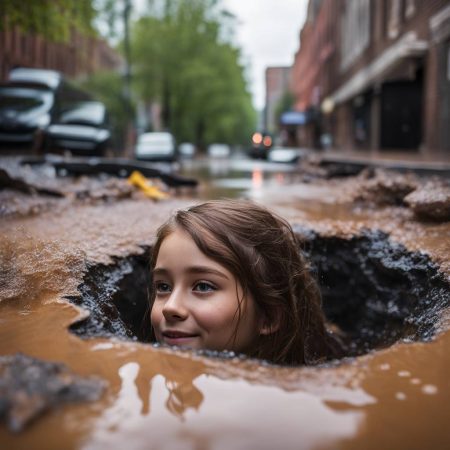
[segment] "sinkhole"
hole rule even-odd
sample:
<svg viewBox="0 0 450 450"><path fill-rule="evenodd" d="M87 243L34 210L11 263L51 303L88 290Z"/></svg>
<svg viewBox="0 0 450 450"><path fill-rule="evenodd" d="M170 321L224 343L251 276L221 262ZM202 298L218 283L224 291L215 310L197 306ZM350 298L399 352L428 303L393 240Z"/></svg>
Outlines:
<svg viewBox="0 0 450 450"><path fill-rule="evenodd" d="M312 261L312 268L321 287L323 307L328 320L340 329L348 344L345 356L358 356L373 350L387 347L398 341L428 341L440 330L442 313L450 304L450 284L427 255L408 251L404 246L390 241L387 235L378 231L367 231L350 239L334 237L322 237L308 229L299 228L294 229L302 240L302 249ZM71 325L70 330L81 337L118 337L124 339L146 342L150 342L150 329L148 309L149 288L149 248L144 248L142 255L133 255L115 260L113 264L89 266L82 283L78 288L80 295L67 298L72 302L88 310L89 316Z"/></svg>

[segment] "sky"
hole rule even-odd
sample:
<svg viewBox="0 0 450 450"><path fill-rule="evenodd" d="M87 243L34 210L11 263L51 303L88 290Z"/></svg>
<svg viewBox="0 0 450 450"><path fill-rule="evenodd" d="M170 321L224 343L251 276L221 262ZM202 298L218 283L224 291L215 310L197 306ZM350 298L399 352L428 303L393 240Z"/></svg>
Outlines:
<svg viewBox="0 0 450 450"><path fill-rule="evenodd" d="M242 48L245 62L249 69L248 74L254 105L259 111L263 108L265 101L265 69L269 66L291 66L293 62L295 53L299 47L299 34L306 16L307 0L223 0L223 5L231 12L237 16L238 22L236 33L237 44Z"/></svg>

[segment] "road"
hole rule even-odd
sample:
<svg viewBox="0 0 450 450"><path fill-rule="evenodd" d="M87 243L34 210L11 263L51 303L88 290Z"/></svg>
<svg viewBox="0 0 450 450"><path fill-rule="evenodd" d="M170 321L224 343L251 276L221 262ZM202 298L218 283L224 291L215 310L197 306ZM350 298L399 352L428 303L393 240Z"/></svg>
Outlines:
<svg viewBox="0 0 450 450"><path fill-rule="evenodd" d="M179 161L179 170L180 174L198 179L201 183L199 191L199 197L206 199L226 197L230 198L243 197L251 198L256 200L261 197L264 188L269 186L273 187L286 185L292 182L297 176L296 162L280 162L251 159L241 153L236 153L230 158L216 158L206 157L195 159L187 159ZM293 160L292 150L285 150L279 156L279 161Z"/></svg>

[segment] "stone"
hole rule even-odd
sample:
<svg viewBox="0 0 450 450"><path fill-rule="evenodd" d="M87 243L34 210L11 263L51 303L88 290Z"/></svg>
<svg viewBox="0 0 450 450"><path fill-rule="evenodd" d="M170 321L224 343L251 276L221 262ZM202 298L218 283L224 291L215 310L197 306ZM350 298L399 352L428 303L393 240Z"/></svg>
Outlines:
<svg viewBox="0 0 450 450"><path fill-rule="evenodd" d="M0 356L0 420L6 423L7 427L14 432L20 432L35 419L47 411L61 404L84 401L95 401L100 397L105 387L105 382L99 379L81 377L71 372L63 364L41 360L19 353L14 355Z"/></svg>
<svg viewBox="0 0 450 450"><path fill-rule="evenodd" d="M426 219L430 219L438 221L450 221L450 188L449 186L439 182L430 181L423 186L417 189L405 197L404 201L414 212L418 216Z"/></svg>

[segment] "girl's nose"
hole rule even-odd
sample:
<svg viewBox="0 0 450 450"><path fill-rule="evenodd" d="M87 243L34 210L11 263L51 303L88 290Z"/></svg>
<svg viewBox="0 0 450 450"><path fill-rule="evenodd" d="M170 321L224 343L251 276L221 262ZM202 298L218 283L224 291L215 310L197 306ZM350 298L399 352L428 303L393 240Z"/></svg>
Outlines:
<svg viewBox="0 0 450 450"><path fill-rule="evenodd" d="M185 320L188 316L188 311L184 303L182 293L178 291L180 290L174 289L171 294L164 304L162 312L164 316L167 321L174 320L181 321Z"/></svg>

